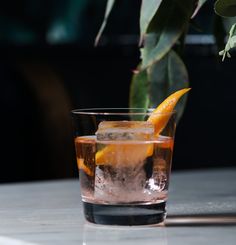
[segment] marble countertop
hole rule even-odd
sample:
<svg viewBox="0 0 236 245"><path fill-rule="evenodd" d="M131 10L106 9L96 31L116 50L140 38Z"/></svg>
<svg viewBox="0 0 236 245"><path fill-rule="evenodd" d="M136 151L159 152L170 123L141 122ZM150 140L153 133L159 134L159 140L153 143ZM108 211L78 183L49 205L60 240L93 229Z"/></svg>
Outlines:
<svg viewBox="0 0 236 245"><path fill-rule="evenodd" d="M0 245L42 245L46 244L69 245L106 245L110 244L114 245L118 244L123 245L139 244L162 245L181 245L186 244L190 245L209 244L220 245L225 244L230 245L236 244L236 168L209 169L190 171L183 171L173 172L171 177L169 199L167 205L167 212L168 214L165 226L146 226L132 227L110 226L95 225L86 222L83 217L79 188L79 180L75 179L65 180L33 182L26 183L4 184L0 184Z"/></svg>

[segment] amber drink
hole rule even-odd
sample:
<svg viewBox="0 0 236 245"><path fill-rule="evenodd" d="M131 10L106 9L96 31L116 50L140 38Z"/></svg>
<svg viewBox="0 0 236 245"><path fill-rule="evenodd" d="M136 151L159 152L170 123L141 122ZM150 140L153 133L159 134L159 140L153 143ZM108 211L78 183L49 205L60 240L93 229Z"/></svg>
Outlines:
<svg viewBox="0 0 236 245"><path fill-rule="evenodd" d="M166 203L168 196L168 190L174 142L174 136L175 126L174 113L171 113L167 124L160 134L155 134L155 126L147 120L150 112L143 112L143 109L133 109L132 113L127 109L111 109L107 113L101 109L93 113L89 110L83 111L75 111L75 121L80 120L79 124L85 134L80 133L76 135L75 140L76 157L78 166L82 201L86 220L99 224L126 225L146 225L162 223L165 219L166 215ZM89 129L89 124L93 128Z"/></svg>

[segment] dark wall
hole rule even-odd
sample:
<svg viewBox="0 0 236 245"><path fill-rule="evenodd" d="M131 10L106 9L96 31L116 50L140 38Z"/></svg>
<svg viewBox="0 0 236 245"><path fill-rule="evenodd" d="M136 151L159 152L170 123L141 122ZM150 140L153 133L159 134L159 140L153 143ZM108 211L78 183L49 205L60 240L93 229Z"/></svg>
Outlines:
<svg viewBox="0 0 236 245"><path fill-rule="evenodd" d="M234 71L235 71L236 58L228 59L223 62L218 59L218 55L199 55L195 54L186 56L186 64L189 72L191 91L189 95L187 106L183 117L177 129L176 140L176 144L174 158L175 162L174 167L179 168L222 167L235 165L236 161L236 157L234 153L235 147L235 141L236 109L235 110L236 100L235 91L236 87ZM198 47L191 47L199 51Z"/></svg>
<svg viewBox="0 0 236 245"><path fill-rule="evenodd" d="M129 88L132 71L139 62L139 54L136 46L121 46L90 48L83 48L73 45L65 45L63 46L14 47L6 46L1 49L0 68L1 96L1 129L2 149L1 158L2 170L0 174L0 181L24 181L42 179L66 178L77 175L71 125L70 110L77 108L92 107L128 107ZM189 72L191 90L189 94L186 110L177 128L173 164L173 170L229 166L236 162L234 151L235 126L236 122L234 69L235 59L228 60L221 64L213 54L201 55L189 52L184 59ZM190 49L197 49L197 47L190 47Z"/></svg>
<svg viewBox="0 0 236 245"><path fill-rule="evenodd" d="M60 46L32 46L26 47L6 46L1 49L0 68L1 96L1 133L3 145L1 157L3 171L0 174L0 182L17 181L71 177L77 175L74 150L70 111L75 108L94 107L128 107L129 82L138 58L136 47L126 48L86 48L79 46L68 45Z"/></svg>

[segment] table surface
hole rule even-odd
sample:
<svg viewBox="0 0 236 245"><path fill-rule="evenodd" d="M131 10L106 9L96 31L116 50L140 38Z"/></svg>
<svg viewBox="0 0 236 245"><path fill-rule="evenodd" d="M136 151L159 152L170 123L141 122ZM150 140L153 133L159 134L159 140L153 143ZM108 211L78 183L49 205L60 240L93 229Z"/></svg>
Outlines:
<svg viewBox="0 0 236 245"><path fill-rule="evenodd" d="M106 226L96 225L88 223L83 218L79 187L79 179L51 181L45 181L24 183L4 184L0 185L0 244L9 245L38 245L45 244L70 245L74 244L79 245L122 244L120 245L141 244L155 245L212 244L216 245L229 244L236 244L236 168L220 169L211 169L188 171L174 172L171 177L170 190L167 206L168 215L165 226L153 226L149 227L145 226L134 227Z"/></svg>

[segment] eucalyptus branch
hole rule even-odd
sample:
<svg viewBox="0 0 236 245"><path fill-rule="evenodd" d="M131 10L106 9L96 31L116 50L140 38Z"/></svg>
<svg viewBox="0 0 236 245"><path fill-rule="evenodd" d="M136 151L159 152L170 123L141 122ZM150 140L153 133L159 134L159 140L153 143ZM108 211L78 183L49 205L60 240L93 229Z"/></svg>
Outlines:
<svg viewBox="0 0 236 245"><path fill-rule="evenodd" d="M228 39L224 49L225 50L221 50L219 53L220 56L223 56L222 59L223 62L226 56L229 58L231 57L231 56L229 52L232 48L236 47L236 23L233 25L232 26L230 30Z"/></svg>

